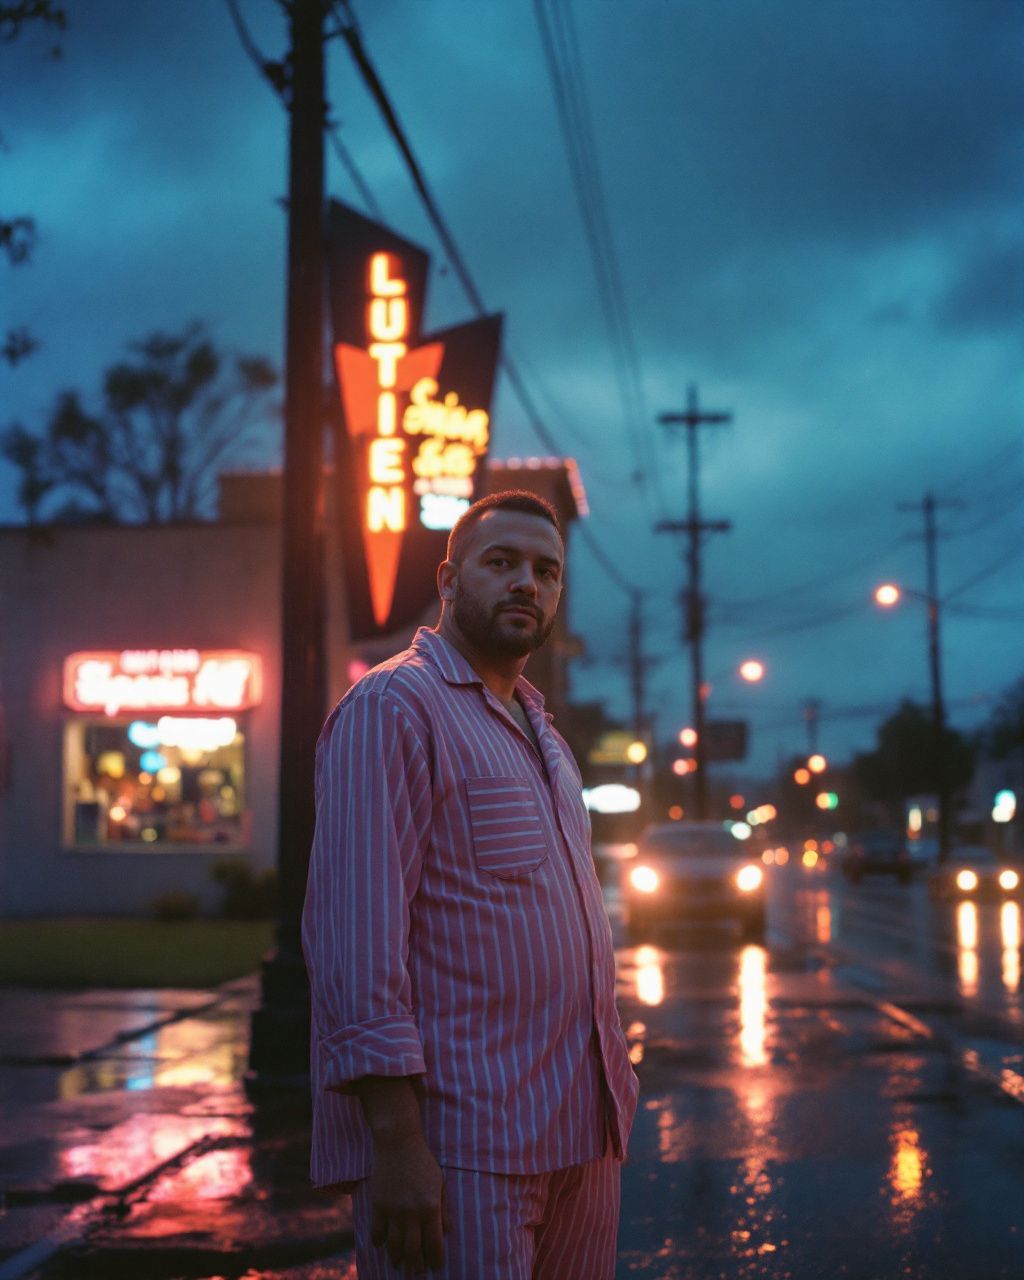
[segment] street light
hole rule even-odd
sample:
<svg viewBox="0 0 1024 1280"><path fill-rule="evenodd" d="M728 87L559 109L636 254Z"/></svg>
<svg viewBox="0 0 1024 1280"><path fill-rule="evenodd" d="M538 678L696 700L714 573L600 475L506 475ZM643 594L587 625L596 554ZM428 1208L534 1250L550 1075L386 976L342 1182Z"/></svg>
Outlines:
<svg viewBox="0 0 1024 1280"><path fill-rule="evenodd" d="M950 799L947 776L945 718L941 663L941 601L937 593L937 576L933 555L929 556L929 592L923 592L890 583L883 583L875 589L874 598L881 607L893 607L905 596L925 603L928 615L928 644L935 757L936 761L938 808L938 861L943 864L949 857Z"/></svg>
<svg viewBox="0 0 1024 1280"><path fill-rule="evenodd" d="M738 670L742 679L749 683L756 683L763 679L765 675L765 665L760 660L754 659L748 659L741 663Z"/></svg>
<svg viewBox="0 0 1024 1280"><path fill-rule="evenodd" d="M815 753L808 758L807 763L807 767L812 773L819 774L824 772L827 767L827 761L823 754Z"/></svg>

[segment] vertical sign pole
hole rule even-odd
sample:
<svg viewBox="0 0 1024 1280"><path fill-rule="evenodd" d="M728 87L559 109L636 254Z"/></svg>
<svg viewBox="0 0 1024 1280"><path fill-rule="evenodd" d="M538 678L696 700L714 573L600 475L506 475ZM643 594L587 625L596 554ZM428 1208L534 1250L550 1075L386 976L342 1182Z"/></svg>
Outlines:
<svg viewBox="0 0 1024 1280"><path fill-rule="evenodd" d="M261 1007L253 1015L249 1083L263 1085L301 1082L309 1071L309 996L301 948L301 916L314 822L314 751L325 710L326 688L323 622L323 397L324 211L323 140L324 107L323 0L293 0L291 11L292 59L288 225L288 265L281 617L281 702L278 847L279 910L274 948L263 963Z"/></svg>

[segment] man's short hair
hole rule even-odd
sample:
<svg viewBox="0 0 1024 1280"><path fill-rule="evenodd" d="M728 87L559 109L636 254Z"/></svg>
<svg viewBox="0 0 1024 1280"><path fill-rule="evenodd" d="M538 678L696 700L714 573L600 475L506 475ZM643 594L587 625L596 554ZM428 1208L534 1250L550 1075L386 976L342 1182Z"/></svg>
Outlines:
<svg viewBox="0 0 1024 1280"><path fill-rule="evenodd" d="M508 489L489 495L474 502L459 518L450 532L447 547L447 559L456 563L460 562L465 552L465 544L472 529L487 512L494 510L508 510L520 512L547 520L555 529L561 539L563 535L556 510L549 501L530 491L518 489Z"/></svg>

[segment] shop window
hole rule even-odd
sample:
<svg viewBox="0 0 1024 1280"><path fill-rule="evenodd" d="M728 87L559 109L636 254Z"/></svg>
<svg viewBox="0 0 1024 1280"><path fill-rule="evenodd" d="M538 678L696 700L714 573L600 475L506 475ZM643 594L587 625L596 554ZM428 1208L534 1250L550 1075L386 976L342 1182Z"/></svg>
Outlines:
<svg viewBox="0 0 1024 1280"><path fill-rule="evenodd" d="M64 745L65 843L74 846L151 846L155 849L199 845L237 846L248 842L245 828L245 735L239 722L229 717L209 719L176 715L132 720L80 717L66 723Z"/></svg>

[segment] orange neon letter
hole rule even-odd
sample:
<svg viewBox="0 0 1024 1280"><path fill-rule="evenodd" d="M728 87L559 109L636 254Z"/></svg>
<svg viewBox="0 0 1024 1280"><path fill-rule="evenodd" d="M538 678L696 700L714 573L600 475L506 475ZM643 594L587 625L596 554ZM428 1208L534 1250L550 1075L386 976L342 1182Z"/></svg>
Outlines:
<svg viewBox="0 0 1024 1280"><path fill-rule="evenodd" d="M378 485L400 485L403 478L401 463L401 455L405 447L405 440L399 437L377 438L371 442L369 453L369 469L371 483Z"/></svg>
<svg viewBox="0 0 1024 1280"><path fill-rule="evenodd" d="M373 298L369 307L369 328L371 337L382 342L398 340L404 337L408 328L408 307L405 297L390 298Z"/></svg>
<svg viewBox="0 0 1024 1280"><path fill-rule="evenodd" d="M396 397L393 391L383 391L378 398L378 417L377 421L378 431L381 436L393 436L395 432L397 416L396 407Z"/></svg>
<svg viewBox="0 0 1024 1280"><path fill-rule="evenodd" d="M397 342L380 342L369 345L369 355L378 362L378 378L380 387L386 389L395 387L397 379L397 365L400 358L406 354L406 344Z"/></svg>
<svg viewBox="0 0 1024 1280"><path fill-rule="evenodd" d="M379 532L385 529L400 533L406 528L405 509L405 492L400 486L387 489L375 485L368 491L367 510L367 524L370 532Z"/></svg>
<svg viewBox="0 0 1024 1280"><path fill-rule="evenodd" d="M382 251L371 256L370 265L370 291L375 297L384 298L405 295L407 287L406 282L399 276L391 277L392 255ZM400 264L395 260L396 267L400 270Z"/></svg>

